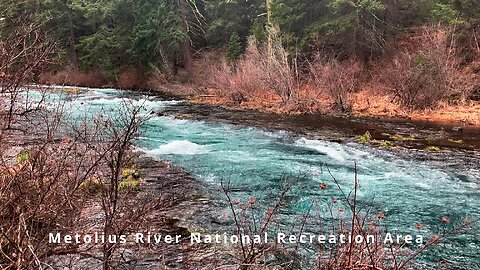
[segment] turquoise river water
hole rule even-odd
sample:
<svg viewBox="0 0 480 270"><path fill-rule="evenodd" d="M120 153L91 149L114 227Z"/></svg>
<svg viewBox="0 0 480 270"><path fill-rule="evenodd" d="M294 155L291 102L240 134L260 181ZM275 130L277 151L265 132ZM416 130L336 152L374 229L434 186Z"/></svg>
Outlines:
<svg viewBox="0 0 480 270"><path fill-rule="evenodd" d="M446 226L460 225L465 218L474 219L480 217L480 167L450 167L447 163L431 162L427 159L417 159L411 155L399 155L394 152L355 143L340 143L304 138L287 131L268 131L264 129L220 123L180 119L152 114L142 130L141 136L137 142L137 148L153 158L170 160L189 171L202 183L218 188L222 179L228 178L235 189L234 197L244 199L253 196L259 201L271 204L271 195L279 192L283 188L280 180L284 174L304 176L298 181L302 188L294 189L288 197L289 209L292 213L301 213L307 210L313 197L331 198L339 195L325 170L327 166L345 190L350 190L353 184L354 163L358 163L358 177L361 187L358 193L359 202L385 214L390 231L413 234L421 233L426 239L442 230L441 217L448 217L450 221ZM474 225L471 229L449 239L441 246L424 258L424 267L434 269L429 263L447 261L452 269L480 269L480 247L479 226ZM80 94L77 98L69 100L67 95L57 96L68 100L75 114L94 113L106 108L119 108L124 99L115 90L91 90ZM145 115L150 115L148 111L160 112L168 106L176 106L180 101L164 101L156 97L137 96L133 103L142 104L146 109ZM318 189L322 181L333 187L326 190ZM425 225L419 232L414 226L418 223Z"/></svg>

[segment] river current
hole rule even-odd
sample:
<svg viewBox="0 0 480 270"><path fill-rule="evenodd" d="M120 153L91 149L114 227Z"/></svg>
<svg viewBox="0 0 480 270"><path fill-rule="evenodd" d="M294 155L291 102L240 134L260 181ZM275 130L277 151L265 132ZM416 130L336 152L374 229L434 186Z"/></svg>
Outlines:
<svg viewBox="0 0 480 270"><path fill-rule="evenodd" d="M473 166L450 166L450 162L434 162L424 158L416 158L416 154L400 155L392 151L354 142L340 143L303 137L291 132L223 123L183 119L160 114L166 108L179 105L182 101L166 101L156 97L135 95L132 99L134 103L143 105L149 119L142 128L141 136L136 142L137 149L154 158L167 159L184 168L204 184L220 190L220 181L228 179L234 188L233 197L244 200L253 197L258 201L271 204L271 195L280 193L283 186L281 180L284 175L301 176L298 181L302 188L293 189L288 198L288 210L293 214L306 212L314 196L328 201L340 195L326 172L327 167L346 191L353 187L355 162L358 167L358 177L360 184L358 195L359 204L367 205L375 211L382 212L390 231L399 233L422 234L427 239L442 230L444 226L452 227L462 223L464 219L480 219L480 168ZM427 269L431 263L447 261L453 269L480 269L480 236L478 224L468 230L446 240L443 245L429 252L427 257L421 259ZM71 100L69 95L58 95L59 98L65 99L76 115L96 113L101 110L118 108L127 98L114 89L84 91ZM441 224L441 217L448 217L449 224ZM330 187L324 190L319 188L320 183L325 183ZM419 232L415 224L423 224Z"/></svg>

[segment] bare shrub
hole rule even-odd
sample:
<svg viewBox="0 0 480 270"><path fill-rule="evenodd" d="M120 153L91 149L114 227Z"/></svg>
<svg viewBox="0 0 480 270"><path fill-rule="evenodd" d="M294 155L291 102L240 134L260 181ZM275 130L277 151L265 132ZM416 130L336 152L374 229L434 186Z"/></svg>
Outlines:
<svg viewBox="0 0 480 270"><path fill-rule="evenodd" d="M225 63L216 66L212 68L211 76L213 83L219 90L219 94L230 97L236 103L240 103L251 99L260 98L265 98L269 92L274 94L280 98L283 104L287 104L291 100L296 98L300 85L300 81L297 74L295 60L293 64L289 64L289 56L284 48L278 35L278 30L272 30L272 42L266 48L260 47L252 40L248 44L246 51L243 57L237 61L234 67L230 66Z"/></svg>
<svg viewBox="0 0 480 270"><path fill-rule="evenodd" d="M359 88L360 80L360 74L363 69L362 65L357 61L353 60L348 60L341 62L335 59L327 60L317 56L314 62L310 66L310 71L314 84L317 89L317 96L314 98L317 99L322 92L327 92L332 99L334 103L333 105L335 109L344 112L352 111L352 94Z"/></svg>
<svg viewBox="0 0 480 270"><path fill-rule="evenodd" d="M263 55L254 43L250 42L243 57L236 63L235 67L230 66L225 62L211 66L209 76L211 84L215 86L218 95L227 97L237 104L244 102L262 95L262 91L264 91L265 84L263 79L265 75Z"/></svg>
<svg viewBox="0 0 480 270"><path fill-rule="evenodd" d="M143 73L139 70L135 68L130 68L125 70L120 73L117 79L117 86L122 89L137 89L141 88L145 86L145 77Z"/></svg>
<svg viewBox="0 0 480 270"><path fill-rule="evenodd" d="M51 65L50 57L54 50L54 45L48 43L38 24L25 22L24 24L19 26L19 30L4 38L5 41L0 41L0 94L4 94L8 96L8 105L6 127L10 129L15 115L23 113L22 110L16 111L21 108L16 107L19 99L20 92L25 84L33 82L39 74ZM24 20L18 20L21 22Z"/></svg>
<svg viewBox="0 0 480 270"><path fill-rule="evenodd" d="M456 49L459 56L463 64L469 64L476 61L480 55L480 25L472 25L466 29L464 28L458 29L455 33L455 41L454 39Z"/></svg>
<svg viewBox="0 0 480 270"><path fill-rule="evenodd" d="M154 206L158 206L156 199L145 192L140 195L136 192L141 184L138 174L130 172L134 161L129 149L139 127L143 122L139 114L142 107L127 104L119 109L117 114L111 115L113 111L101 112L99 116L86 117L83 121L79 118L71 122L65 104L61 102L49 103L48 109L43 107L19 119L21 130L0 130L0 205L0 265L7 268L18 269L36 269L48 266L57 255L80 254L91 256L96 265L103 265L103 269L111 269L120 263L114 259L122 256L117 249L117 244L104 243L99 246L93 244L86 247L78 244L66 245L49 245L49 233L57 232L75 234L84 226L90 226L107 235L114 235L118 236L135 230ZM92 209L101 215L93 215ZM104 256L97 258L99 252Z"/></svg>
<svg viewBox="0 0 480 270"><path fill-rule="evenodd" d="M95 132L91 134L90 140L86 140L87 145L91 148L97 149L95 157L100 157L99 174L101 178L100 182L103 186L93 198L95 201L100 202L103 214L103 221L102 232L106 235L116 235L117 237L126 232L134 231L140 224L143 218L153 207L157 205L155 199L143 194L142 198L131 194L122 193L122 189L125 190L135 191L140 184L140 180L137 182L128 179L130 169L128 165L134 163L129 152L132 142L138 134L141 125L144 121L139 115L141 110L143 110L142 106L134 107L130 104L125 104L117 113L119 115L107 120L102 117L97 118L93 127ZM102 246L102 251L103 257L102 261L104 270L110 269L114 269L113 259L118 248L118 243L111 243L107 240ZM79 134L85 134L82 130Z"/></svg>
<svg viewBox="0 0 480 270"><path fill-rule="evenodd" d="M2 207L0 211L0 249L1 255L0 263L3 267L18 269L31 269L44 267L45 258L61 251L48 246L47 234L54 228L66 228L75 223L82 200L76 192L80 182L91 176L93 172L94 162L87 158L91 152L82 147L76 140L68 137L52 137L53 134L57 134L62 112L61 109L42 113L37 112L36 120L29 123L23 122L22 126L31 133L16 132L15 136L3 130L0 138L2 146L0 153L0 203ZM33 140L34 144L28 144L15 152L16 144Z"/></svg>
<svg viewBox="0 0 480 270"><path fill-rule="evenodd" d="M338 198L325 197L320 194L311 199L308 209L305 213L286 222L284 214L291 215L290 211L286 209L289 193L297 187L296 180L288 181L279 192L277 200L267 209L258 205L254 197L242 201L234 197L230 183L222 182L222 187L227 199L236 235L240 240L245 236L251 239L256 235L261 235L266 232L275 234L283 233L287 236L294 235L297 240L272 243L253 244L249 242L244 243L239 241L240 249L237 256L240 262L237 269L288 269L342 270L347 269L369 270L373 269L398 270L415 268L415 259L433 246L437 245L443 240L448 237L457 235L471 226L474 221L466 221L452 229L443 228L435 235L414 247L401 243L385 241L388 232L385 214L359 204L358 196L360 185L355 164L352 190L344 190L341 185L326 166L331 181L320 183L319 188L321 192L330 189L336 189L340 194ZM324 243L317 243L317 235L325 235ZM333 235L338 240L331 242L327 239ZM311 244L309 241L309 236L314 236ZM423 225L415 224L419 230ZM300 243L302 234L305 242ZM314 262L311 254L316 254ZM445 223L443 217L439 222Z"/></svg>
<svg viewBox="0 0 480 270"><path fill-rule="evenodd" d="M385 84L387 91L393 94L395 98L404 106L409 109L423 109L435 107L439 101L453 95L465 95L464 91L458 88L457 72L459 63L453 43L451 34L452 32L448 29L437 28L432 30L426 29L421 39L422 46L416 53L405 52L401 53L394 58L392 65L386 68L381 76Z"/></svg>
<svg viewBox="0 0 480 270"><path fill-rule="evenodd" d="M64 70L54 73L50 72L42 74L39 79L39 83L50 85L69 85L74 86L97 87L104 87L107 81L105 76L102 72L98 70L84 71L74 71Z"/></svg>
<svg viewBox="0 0 480 270"><path fill-rule="evenodd" d="M296 180L292 180L285 177L281 180L286 182L274 205L263 213L261 209L256 207L256 201L254 197L250 197L250 199L244 202L232 198L230 182L222 182L221 184L224 194L225 194L235 227L235 233L241 240L243 236L247 236L252 239L257 235L262 235L269 232L278 218L278 213L285 205L285 199L289 191L294 187ZM238 269L247 270L249 266L258 264L258 262L270 254L275 254L277 251L284 252L266 243L261 245L255 244L252 240L251 243L239 241L241 252L241 262ZM283 266L290 266L295 263L289 262ZM281 264L283 262L279 261L275 263Z"/></svg>

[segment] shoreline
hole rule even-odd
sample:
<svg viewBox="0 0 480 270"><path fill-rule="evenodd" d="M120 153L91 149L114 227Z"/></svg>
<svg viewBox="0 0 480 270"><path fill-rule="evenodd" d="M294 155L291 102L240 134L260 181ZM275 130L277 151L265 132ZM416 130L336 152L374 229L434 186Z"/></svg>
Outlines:
<svg viewBox="0 0 480 270"><path fill-rule="evenodd" d="M208 223L209 218L214 218L217 207L211 199L213 188L205 185L180 166L173 164L170 160L152 158L141 152L131 150L132 158L144 176L138 192L135 196L146 196L151 194L158 205L143 217L145 221L138 229L147 231L153 228L155 233L178 235L190 235L193 230L203 232L214 231L218 229ZM177 261L177 254L189 253L190 259L189 263L199 267L210 264L215 259L205 255L213 252L213 248L202 245L195 247L189 247L185 244L189 241L182 240L179 245L171 245L167 243L158 243L141 246L128 243L121 248L128 262L151 268L157 268L167 264L173 269L184 269L184 262ZM47 235L46 239L40 240L49 245L55 245L54 251L46 257L51 265L59 268L66 267L73 262L77 265L82 265L88 268L101 268L102 262L100 253L102 246L101 242L81 243L74 242L50 243ZM13 164L19 153L36 145L39 137L43 135L39 133L29 134L19 129L3 130L2 136L5 141L3 150L6 164ZM99 202L85 194L83 206L80 208L77 222L72 229L86 235L94 231L102 231L103 219ZM227 262L231 255L228 250L224 250L219 256L223 256ZM58 228L54 233L68 234L68 231ZM23 127L23 120L16 123L19 127ZM201 213L202 218L197 218L197 213ZM158 254L168 255L166 259ZM54 146L61 142L54 142Z"/></svg>
<svg viewBox="0 0 480 270"><path fill-rule="evenodd" d="M399 105L394 104L388 105L383 101L376 105L369 105L370 101L358 103L354 105L352 111L348 113L340 113L331 109L329 102L323 102L316 107L322 107L325 109L311 108L311 112L292 109L287 106L283 107L278 103L265 102L240 104L234 104L225 98L214 96L199 96L189 99L193 103L220 106L228 109L245 110L256 110L260 112L271 113L282 115L322 115L336 117L373 118L385 120L404 120L416 122L427 122L452 125L465 126L480 127L480 102L474 101L468 102L472 105L464 105L452 106L444 104L440 104L438 108L421 111L414 111L408 112L401 109ZM377 97L381 99L385 99L388 97Z"/></svg>
<svg viewBox="0 0 480 270"><path fill-rule="evenodd" d="M163 90L149 90L145 89L125 90L135 94L139 93L153 96L168 100L186 100L185 105L177 106L168 108L162 115L169 115L176 118L181 118L222 122L291 131L298 135L304 135L310 139L322 139L339 142L353 141L358 140L368 132L372 135L372 147L377 144L381 147L401 146L417 149L426 149L431 146L435 147L472 150L480 148L480 143L475 138L480 136L480 125L470 125L459 120L431 120L429 114L424 114L424 117L406 117L402 115L384 115L354 112L346 115L331 111L327 111L311 113L279 112L273 104L269 107L252 107L228 103L225 99L221 102L211 96L204 97L184 94L172 93L170 86L164 86ZM102 88L79 87L75 86L35 85L41 87L51 87L55 89L64 89L66 93L76 94L82 91L100 89L115 89L110 87ZM478 117L480 117L480 103Z"/></svg>
<svg viewBox="0 0 480 270"><path fill-rule="evenodd" d="M316 115L347 118L370 118L391 121L401 121L424 122L454 126L480 127L480 101L469 101L464 104L453 106L443 103L434 109L411 111L410 112L403 109L398 104L392 103L390 97L374 95L369 98L364 97L372 93L367 90L356 93L354 105L351 112L345 113L341 113L332 109L330 100L326 100L307 110L300 110L292 105L281 105L279 101L271 101L247 102L240 104L235 104L227 98L208 94L198 94L200 86L169 83L161 86L149 89L122 89L111 86L100 87L57 85L40 85L32 84L32 86L59 88L67 89L67 93L75 94L77 91L95 89L114 89L144 93L171 99L182 99L186 100L190 103L195 104L218 106L223 108L244 111L256 111L264 113L272 113L280 116L289 115Z"/></svg>

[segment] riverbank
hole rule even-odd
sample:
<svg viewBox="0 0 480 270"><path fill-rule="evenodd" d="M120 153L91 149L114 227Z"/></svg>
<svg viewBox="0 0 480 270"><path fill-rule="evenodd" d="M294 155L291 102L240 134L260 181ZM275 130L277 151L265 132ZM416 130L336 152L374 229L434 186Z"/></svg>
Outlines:
<svg viewBox="0 0 480 270"><path fill-rule="evenodd" d="M392 101L394 97L376 94L374 91L366 90L361 91L353 95L353 102L352 111L347 113L341 113L332 107L332 101L326 96L309 105L307 103L299 104L294 103L290 104L282 105L280 99L273 96L263 99L250 100L239 103L233 102L230 98L216 94L217 91L201 85L185 83L155 83L149 87L143 88L137 91L145 92L149 92L167 99L187 100L191 103L218 106L228 109L239 110L255 110L261 112L282 115L321 115L337 117L359 117L374 118L388 120L393 119L417 121L424 121L461 127L468 126L480 127L480 101L469 100L456 105L451 105L445 102L441 102L437 108L413 111L404 109L398 104ZM75 86L67 87L67 92L74 93L80 91L77 89L85 90L92 86Z"/></svg>
<svg viewBox="0 0 480 270"><path fill-rule="evenodd" d="M400 110L398 105L390 104L390 110L380 110L380 105L374 105L372 100L376 100L378 104L388 106L386 101L382 102L377 99L365 98L366 107L362 109L358 106L354 107L353 113L341 114L331 109L327 100L322 108L301 113L288 106L281 106L277 103L255 103L247 102L240 104L235 104L227 99L214 95L203 95L195 94L195 88L191 86L168 84L154 90L132 90L127 92L130 98L134 95L152 95L162 100L179 101L187 101L176 106L169 106L160 115L168 115L178 118L193 119L212 122L223 122L289 131L306 136L310 138L341 142L358 141L365 143L362 139L366 132L370 133L372 146L389 147L398 146L415 149L442 149L446 148L471 150L480 148L480 125L474 125L460 117L465 114L468 119L480 117L480 102L470 102L471 106L445 106L441 109L412 113L408 117L406 112ZM52 92L64 92L70 94L80 94L91 89L87 87L63 86L55 86L46 88ZM287 107L292 110L286 112ZM435 118L431 115L440 115ZM452 117L440 117L446 115Z"/></svg>
<svg viewBox="0 0 480 270"><path fill-rule="evenodd" d="M268 112L255 109L239 109L196 102L186 102L166 109L161 115L167 115L182 119L192 119L214 123L223 122L237 125L253 126L274 131L287 131L311 139L318 139L336 142L359 142L379 147L395 149L397 147L408 149L424 150L432 154L432 150L450 149L469 150L480 149L480 141L476 138L480 137L480 127L469 125L462 125L456 122L422 121L403 118L396 118L388 116L381 117L319 114L281 114L274 112ZM365 135L368 131L370 137L369 141L365 141Z"/></svg>
<svg viewBox="0 0 480 270"><path fill-rule="evenodd" d="M439 104L437 108L433 109L410 111L403 108L398 104L392 101L394 97L375 94L373 91L363 90L353 95L352 110L346 114L339 112L332 107L332 101L325 97L310 105L306 104L291 104L281 105L281 101L272 97L264 100L252 100L243 102L239 104L231 101L228 97L223 97L212 94L200 95L193 95L190 99L191 102L199 104L206 104L225 107L225 108L255 110L283 115L319 114L334 116L371 117L389 119L393 118L402 119L406 119L414 121L427 121L444 123L462 126L475 126L480 127L480 101L469 100L457 105L450 105L445 102Z"/></svg>
<svg viewBox="0 0 480 270"><path fill-rule="evenodd" d="M0 129L0 182L2 189L2 202L6 203L3 211L7 212L14 196L25 196L30 199L13 201L20 212L25 207L24 214L27 220L32 219L42 225L41 229L34 227L28 232L36 237L31 243L37 249L34 255L54 268L83 269L98 269L103 267L102 243L86 244L51 244L48 234L59 232L72 235L100 235L104 234L105 213L104 204L106 199L101 187L90 186L87 191L82 182L69 187L60 174L76 165L62 162L77 155L93 158L86 153L78 152L85 142L75 141L74 145L67 147L68 135L63 132L54 133L54 137L49 139L43 128L41 115L37 115L33 111L28 119L18 118L11 129ZM233 252L222 245L213 246L200 244L193 246L189 245L189 237L192 232L214 233L226 228L211 226L211 220L220 220L218 202L211 201L210 196L218 196L218 190L213 190L196 179L184 169L164 159L154 159L132 148L127 154L132 157L132 164L141 176L141 182L136 190L127 193L122 189L119 194L117 215L129 217L114 224L114 228L120 228L131 222L121 231L152 233L184 236L182 242L177 245L165 243L138 245L128 243L115 247L116 252L110 261L115 268L128 267L147 269L155 268L176 269L200 269L219 262L235 264ZM58 179L50 178L49 172L43 172L41 163L45 159L46 164L62 171L52 175ZM109 168L95 168L93 179L109 173ZM8 216L0 215L1 226L9 233ZM8 250L10 244L0 237L0 247L3 251ZM52 200L63 197L63 193L72 195L66 197L67 203L59 203ZM38 204L42 205L34 216L29 216L28 209L34 209ZM138 213L134 215L125 206L132 204ZM49 217L58 214L47 209L59 208L61 217ZM68 177L81 178L81 174L74 175L69 170ZM41 152L53 151L49 157L43 157ZM15 195L17 187L25 195ZM23 169L29 173L23 182ZM51 224L43 222L50 219L58 220ZM8 177L12 177L14 186L9 185ZM61 212L67 208L72 217ZM68 149L65 158L61 149ZM1 259L0 266L8 262Z"/></svg>
<svg viewBox="0 0 480 270"><path fill-rule="evenodd" d="M114 269L125 267L140 269L206 269L218 263L222 265L235 264L233 251L224 245L190 244L190 234L194 232L211 233L222 231L221 229L213 227L211 221L217 219L218 204L210 199L210 191L196 179L182 168L166 160L156 160L137 152L136 164L142 175L143 182L136 196L142 197L154 194L154 200L158 200L158 205L142 216L143 223L133 231L129 233L127 242L118 246L118 253L114 259ZM55 255L49 258L51 265L57 268L80 269L102 269L101 245L81 245L67 254ZM102 232L101 204L89 202L82 211L83 222L75 225L77 233L82 235L98 233ZM137 233L152 236L151 242L147 242L140 244L135 243L130 239ZM179 237L180 242L173 244L153 239L153 235L171 236ZM84 256L88 253L92 256Z"/></svg>

